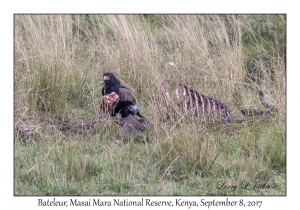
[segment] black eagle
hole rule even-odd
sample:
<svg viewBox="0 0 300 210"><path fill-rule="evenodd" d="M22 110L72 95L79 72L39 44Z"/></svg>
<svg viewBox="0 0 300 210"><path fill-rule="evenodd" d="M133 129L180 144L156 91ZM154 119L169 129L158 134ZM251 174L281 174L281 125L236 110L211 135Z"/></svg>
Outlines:
<svg viewBox="0 0 300 210"><path fill-rule="evenodd" d="M114 114L111 115L114 116L118 113L120 113L122 118L125 118L131 114L132 115L136 115L142 118L144 118L140 113L136 104L136 100L134 96L130 90L126 87L125 86L121 86L120 81L111 73L108 72L103 74L103 79L105 84L103 88L102 89L102 95L112 94L110 93L114 92L119 95L119 99L120 99L115 109Z"/></svg>

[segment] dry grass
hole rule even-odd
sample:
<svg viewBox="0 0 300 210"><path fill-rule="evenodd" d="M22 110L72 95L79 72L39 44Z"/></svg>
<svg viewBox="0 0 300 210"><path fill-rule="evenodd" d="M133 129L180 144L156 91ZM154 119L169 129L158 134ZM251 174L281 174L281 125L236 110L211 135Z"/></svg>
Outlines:
<svg viewBox="0 0 300 210"><path fill-rule="evenodd" d="M267 15L262 17L262 26L258 25L257 17L245 15L235 16L205 15L28 15L15 15L15 59L14 82L15 116L16 122L35 122L28 126L32 133L38 132L42 135L34 135L28 143L22 141L28 137L15 134L15 193L21 195L44 194L160 194L174 195L181 194L229 194L242 195L273 194L280 195L285 194L285 150L286 88L285 49L285 43L280 30L271 28L285 26L284 16ZM258 90L263 87L267 92L269 98L279 109L275 117L267 123L252 123L227 130L219 125L209 123L182 115L179 119L165 123L161 122L156 105L155 97L162 79L184 83L203 94L218 99L230 107L234 118L242 117L238 109L250 107L264 109L259 101ZM91 119L99 110L103 72L113 72L120 80L122 84L130 88L138 100L139 109L152 123L146 134L132 139L142 139L144 143L136 143L132 140L124 142L124 137L115 125L109 122L100 126L96 132L84 135L65 135L54 126L46 125L39 127L33 127L39 124L40 112L71 123L76 123ZM233 192L216 189L207 189L204 183L218 179L238 184L244 180L253 181L258 180L263 181L270 180L278 185L275 190L251 191L240 190ZM274 38L267 40L263 34L258 34L260 27L265 28ZM23 123L16 123L17 128L23 132ZM167 62L174 62L173 66Z"/></svg>

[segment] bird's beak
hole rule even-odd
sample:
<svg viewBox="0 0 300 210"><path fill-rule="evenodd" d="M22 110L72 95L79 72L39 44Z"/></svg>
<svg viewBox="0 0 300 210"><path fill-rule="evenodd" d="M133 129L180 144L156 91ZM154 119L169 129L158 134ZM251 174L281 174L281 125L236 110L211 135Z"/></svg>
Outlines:
<svg viewBox="0 0 300 210"><path fill-rule="evenodd" d="M110 77L108 76L104 76L103 79L104 81L109 80L110 80Z"/></svg>

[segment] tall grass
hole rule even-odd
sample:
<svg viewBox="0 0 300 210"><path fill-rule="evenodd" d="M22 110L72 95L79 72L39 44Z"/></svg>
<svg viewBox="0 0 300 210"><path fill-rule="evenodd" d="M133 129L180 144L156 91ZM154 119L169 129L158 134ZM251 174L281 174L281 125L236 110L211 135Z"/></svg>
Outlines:
<svg viewBox="0 0 300 210"><path fill-rule="evenodd" d="M285 17L280 15L251 16L247 15L72 15L15 15L15 55L14 85L15 118L37 125L41 123L39 119L42 112L61 120L77 123L92 118L99 110L103 72L112 72L119 78L122 84L130 88L136 96L140 110L152 123L144 136L131 139L127 140L112 122L102 123L96 130L85 135L65 135L55 127L43 124L38 135L34 135L30 142L16 130L15 135L15 194L20 195L45 194L162 194L166 195L195 194L273 194L280 195L285 194L285 118L286 114L285 23ZM161 121L156 105L155 97L159 90L159 82L163 79L184 83L205 95L211 96L228 105L232 111L233 118L241 117L238 109L251 107L265 109L260 103L257 93L260 87L265 89L269 98L278 108L278 113L266 123L253 123L229 129L199 120L192 120L185 116L167 123ZM239 185L244 181L272 181L278 187L274 190L238 191L234 192L207 188L205 182L219 179ZM143 138L144 143L136 143L136 138ZM167 62L174 62L173 67Z"/></svg>

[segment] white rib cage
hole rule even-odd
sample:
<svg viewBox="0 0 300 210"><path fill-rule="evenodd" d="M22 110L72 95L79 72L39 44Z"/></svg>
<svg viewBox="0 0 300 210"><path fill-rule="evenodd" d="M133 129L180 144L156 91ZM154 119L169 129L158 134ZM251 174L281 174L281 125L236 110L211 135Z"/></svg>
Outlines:
<svg viewBox="0 0 300 210"><path fill-rule="evenodd" d="M206 117L214 119L217 115L219 120L230 120L230 111L228 107L223 103L215 99L201 94L197 91L189 87L184 84L179 83L175 83L176 87L175 92L175 98L177 106L187 112L191 113L193 116L205 118ZM157 93L156 98L157 107L161 116L163 116L162 107L169 111L172 109L172 97L170 97L169 91L166 83L169 83L169 81L164 80L159 83L161 94ZM159 99L162 95L165 107L160 103ZM182 96L180 96L180 92L182 92Z"/></svg>

